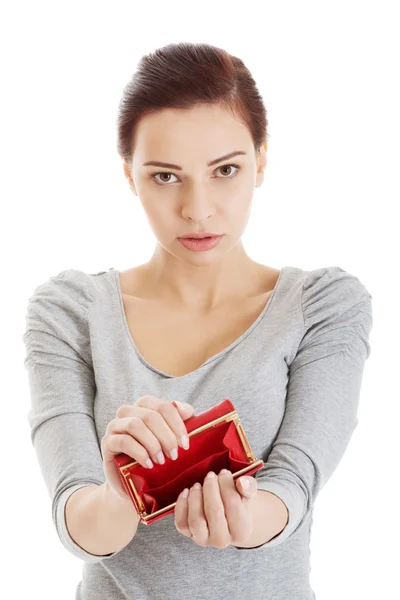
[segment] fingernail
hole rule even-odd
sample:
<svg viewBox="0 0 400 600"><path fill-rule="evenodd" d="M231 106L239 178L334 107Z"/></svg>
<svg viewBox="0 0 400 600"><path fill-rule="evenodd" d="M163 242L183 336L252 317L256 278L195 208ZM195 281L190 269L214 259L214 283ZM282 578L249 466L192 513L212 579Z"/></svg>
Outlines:
<svg viewBox="0 0 400 600"><path fill-rule="evenodd" d="M189 439L187 435L180 437L180 443L183 448L187 450L189 447Z"/></svg>
<svg viewBox="0 0 400 600"><path fill-rule="evenodd" d="M178 452L177 448L174 448L170 453L170 457L172 460L176 460L178 457Z"/></svg>
<svg viewBox="0 0 400 600"><path fill-rule="evenodd" d="M249 479L245 477L246 478L241 478L241 480L240 480L244 488L248 488L250 484Z"/></svg>
<svg viewBox="0 0 400 600"><path fill-rule="evenodd" d="M157 460L159 464L163 464L165 463L165 459L164 455L162 451L160 451L157 456Z"/></svg>
<svg viewBox="0 0 400 600"><path fill-rule="evenodd" d="M188 497L189 493L189 489L187 488L185 488L182 493L182 497L186 499Z"/></svg>
<svg viewBox="0 0 400 600"><path fill-rule="evenodd" d="M172 403L173 404L178 408L180 408L182 410L186 409L185 408L183 404L179 401L175 400L173 400Z"/></svg>
<svg viewBox="0 0 400 600"><path fill-rule="evenodd" d="M153 466L153 463L149 457L145 462L146 466L149 468L153 468L154 464Z"/></svg>

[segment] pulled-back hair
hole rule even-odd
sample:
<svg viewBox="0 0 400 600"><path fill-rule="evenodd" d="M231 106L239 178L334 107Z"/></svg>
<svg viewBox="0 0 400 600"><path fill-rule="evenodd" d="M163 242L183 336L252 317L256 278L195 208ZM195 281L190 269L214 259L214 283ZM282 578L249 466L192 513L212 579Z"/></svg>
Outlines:
<svg viewBox="0 0 400 600"><path fill-rule="evenodd" d="M198 105L219 105L226 109L231 110L235 117L245 124L250 131L256 152L268 138L267 127L267 112L261 96L249 71L241 60L220 48L203 43L178 43L164 46L141 58L137 70L124 88L118 111L117 126L117 149L120 156L130 163L133 155L137 125L142 117L166 108L188 109Z"/></svg>

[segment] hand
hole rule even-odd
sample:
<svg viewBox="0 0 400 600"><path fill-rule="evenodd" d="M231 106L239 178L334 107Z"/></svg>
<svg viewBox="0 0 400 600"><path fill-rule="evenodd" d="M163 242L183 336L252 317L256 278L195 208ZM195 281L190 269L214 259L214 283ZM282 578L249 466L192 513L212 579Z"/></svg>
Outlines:
<svg viewBox="0 0 400 600"><path fill-rule="evenodd" d="M164 462L163 452L175 461L176 457L171 456L171 451L179 445L186 450L189 446L185 447L180 438L187 435L187 430L183 422L194 414L194 409L189 403L177 403L147 395L141 397L132 405L123 405L116 411L116 417L107 426L105 434L101 441L101 451L103 459L103 466L107 486L119 496L124 499L128 497L118 473L114 460L114 456L121 453L125 453L143 466L149 468L153 468L152 457L155 462L159 462L157 456L160 452L163 459L160 464ZM150 459L149 467L145 462Z"/></svg>
<svg viewBox="0 0 400 600"><path fill-rule="evenodd" d="M247 542L252 532L253 525L250 505L257 491L257 483L254 477L244 477L234 480L231 472L222 470L218 476L204 478L203 487L198 483L190 489L186 500L183 496L183 491L178 497L175 508L175 525L177 530L203 547L212 546L218 549L223 549L231 545L240 546ZM249 479L250 486L246 489L240 481L244 479ZM200 486L197 490L196 485Z"/></svg>

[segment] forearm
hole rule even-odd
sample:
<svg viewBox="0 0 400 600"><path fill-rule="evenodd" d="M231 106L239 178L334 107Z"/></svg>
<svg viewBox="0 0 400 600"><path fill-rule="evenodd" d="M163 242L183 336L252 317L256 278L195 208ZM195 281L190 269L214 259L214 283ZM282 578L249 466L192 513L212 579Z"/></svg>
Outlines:
<svg viewBox="0 0 400 600"><path fill-rule="evenodd" d="M100 486L94 485L85 486L77 490L69 497L65 508L66 522L69 533L73 540L86 551L95 555L101 556L122 550L132 539L136 533L139 521L139 517L130 498L122 499L113 492L106 482Z"/></svg>
<svg viewBox="0 0 400 600"><path fill-rule="evenodd" d="M286 506L280 498L270 492L258 489L251 503L250 508L252 514L253 528L251 535L246 542L236 547L251 548L262 545L278 535L285 527L288 521L289 514Z"/></svg>

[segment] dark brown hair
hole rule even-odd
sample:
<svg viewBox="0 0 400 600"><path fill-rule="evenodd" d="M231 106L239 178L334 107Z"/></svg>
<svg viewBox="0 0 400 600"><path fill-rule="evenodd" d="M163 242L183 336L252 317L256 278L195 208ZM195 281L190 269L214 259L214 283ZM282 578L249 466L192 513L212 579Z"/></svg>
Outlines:
<svg viewBox="0 0 400 600"><path fill-rule="evenodd" d="M189 109L197 105L218 104L229 110L249 128L257 153L268 137L267 128L267 112L261 96L249 71L241 60L220 48L203 43L179 43L166 45L141 58L137 70L124 88L118 111L117 126L117 149L120 156L130 163L132 159L137 125L140 119L144 116L165 108Z"/></svg>

